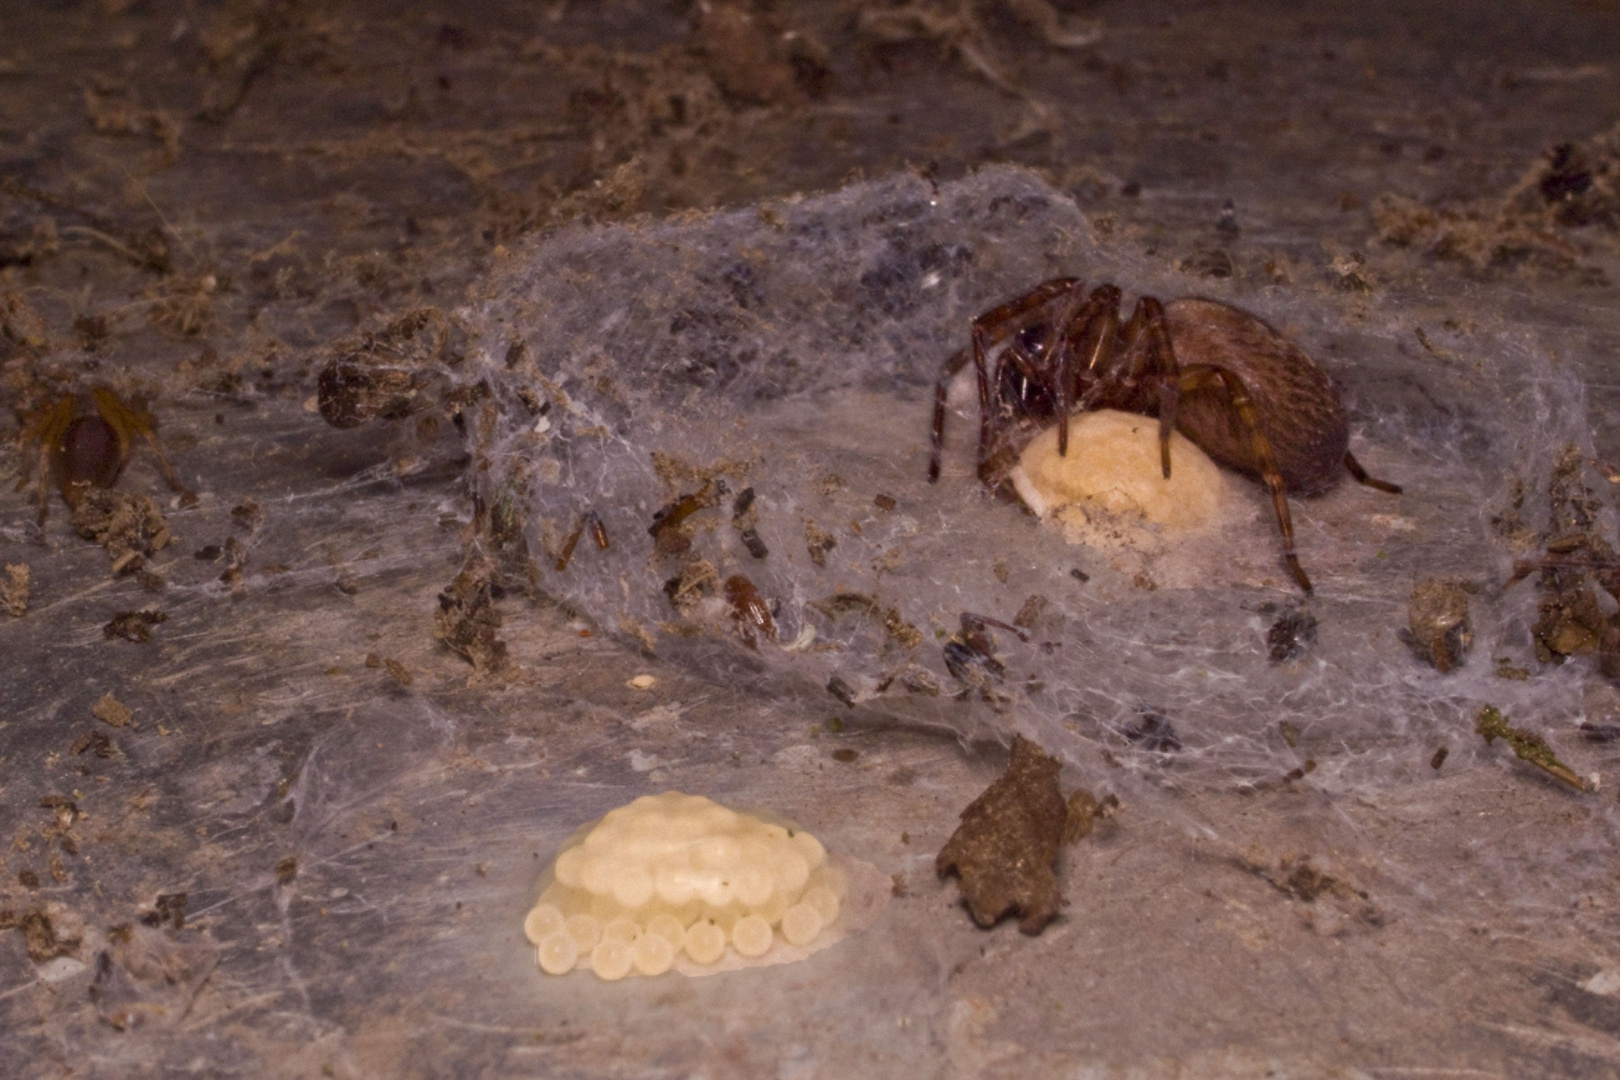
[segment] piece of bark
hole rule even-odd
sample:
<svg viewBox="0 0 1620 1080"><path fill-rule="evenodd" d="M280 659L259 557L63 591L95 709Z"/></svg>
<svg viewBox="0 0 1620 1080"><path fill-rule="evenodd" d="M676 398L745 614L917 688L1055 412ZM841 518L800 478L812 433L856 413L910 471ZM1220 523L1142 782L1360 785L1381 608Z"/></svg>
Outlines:
<svg viewBox="0 0 1620 1080"><path fill-rule="evenodd" d="M1064 837L1067 807L1059 786L1060 763L1023 737L1015 737L1007 770L961 813L961 824L936 859L936 869L941 877L956 873L964 903L977 924L988 929L1009 914L1017 914L1021 933L1038 935L1066 903L1053 867Z"/></svg>

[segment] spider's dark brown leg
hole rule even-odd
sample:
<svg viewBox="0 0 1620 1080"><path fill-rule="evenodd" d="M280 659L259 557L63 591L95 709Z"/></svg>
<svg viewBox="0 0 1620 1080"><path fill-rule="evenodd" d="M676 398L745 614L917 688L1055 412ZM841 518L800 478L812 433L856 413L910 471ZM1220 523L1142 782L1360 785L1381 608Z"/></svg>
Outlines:
<svg viewBox="0 0 1620 1080"><path fill-rule="evenodd" d="M1107 284L1097 287L1079 308L1065 317L1057 326L1052 364L1058 384L1057 403L1059 456L1066 456L1070 416L1076 411L1074 393L1078 386L1078 371L1101 371L1117 349L1119 289Z"/></svg>
<svg viewBox="0 0 1620 1080"><path fill-rule="evenodd" d="M1144 375L1157 381L1159 430L1162 474L1167 481L1171 476L1170 437L1174 430L1179 406L1181 372L1175 353L1163 305L1156 297L1143 296L1139 300L1132 319L1134 325L1141 319L1141 338L1146 368Z"/></svg>
<svg viewBox="0 0 1620 1080"><path fill-rule="evenodd" d="M977 371L980 406L980 436L978 462L981 469L989 456L993 415L992 384L998 380L992 378L988 356L990 348L1023 327L1026 317L1067 293L1078 293L1084 285L1074 278L1058 278L1042 283L1029 292L977 317L972 324L973 356ZM995 373L999 375L999 362Z"/></svg>
<svg viewBox="0 0 1620 1080"><path fill-rule="evenodd" d="M1286 497L1285 485L1271 445L1261 429L1257 412L1246 386L1240 377L1229 369L1199 365L1182 370L1179 389L1183 392L1197 390L1217 382L1224 385L1233 408L1250 433L1251 441L1262 479L1269 489L1282 536L1285 562L1294 578L1304 592L1311 593L1313 588L1297 557L1291 517Z"/></svg>
<svg viewBox="0 0 1620 1080"><path fill-rule="evenodd" d="M1347 452L1344 459L1344 464L1352 476L1358 483L1392 494L1401 494L1403 490L1401 486L1371 477L1358 462L1351 453Z"/></svg>
<svg viewBox="0 0 1620 1080"><path fill-rule="evenodd" d="M1158 416L1162 474L1168 480L1171 474L1169 440L1175 426L1181 389L1179 362L1175 355L1162 302L1145 295L1139 299L1128 322L1120 334L1122 341L1122 359L1109 379L1098 379L1082 403L1082 408L1101 406Z"/></svg>

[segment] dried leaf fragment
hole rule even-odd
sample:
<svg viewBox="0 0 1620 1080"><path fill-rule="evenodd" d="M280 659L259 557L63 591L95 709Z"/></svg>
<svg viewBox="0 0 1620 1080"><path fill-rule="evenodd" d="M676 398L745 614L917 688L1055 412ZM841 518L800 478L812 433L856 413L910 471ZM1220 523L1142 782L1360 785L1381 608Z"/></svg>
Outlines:
<svg viewBox="0 0 1620 1080"><path fill-rule="evenodd" d="M1118 797L1111 793L1099 800L1083 789L1077 789L1068 796L1066 807L1067 812L1063 838L1063 844L1073 844L1089 835L1094 830L1096 820L1109 818L1121 807Z"/></svg>
<svg viewBox="0 0 1620 1080"><path fill-rule="evenodd" d="M936 859L938 876L957 875L964 903L977 924L987 929L1009 914L1018 914L1020 931L1029 935L1039 934L1065 903L1054 867L1067 822L1067 805L1059 787L1060 763L1022 736L1015 737L1006 771L961 813L961 823Z"/></svg>

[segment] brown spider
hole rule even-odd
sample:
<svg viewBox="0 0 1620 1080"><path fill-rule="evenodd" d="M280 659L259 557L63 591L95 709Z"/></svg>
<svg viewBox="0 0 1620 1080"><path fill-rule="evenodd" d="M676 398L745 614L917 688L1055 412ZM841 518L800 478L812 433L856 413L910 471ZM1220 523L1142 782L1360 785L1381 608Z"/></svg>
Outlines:
<svg viewBox="0 0 1620 1080"><path fill-rule="evenodd" d="M198 498L181 483L156 436L157 419L139 402L127 402L107 387L96 387L88 395L64 394L24 419L18 442L25 464L16 491L25 489L33 472L28 466L30 446L38 446L38 523L43 526L47 516L49 479L54 478L65 501L76 509L91 489L113 487L132 454L136 437L144 438L155 454L166 482L181 496L183 505L194 505Z"/></svg>
<svg viewBox="0 0 1620 1080"><path fill-rule="evenodd" d="M1369 477L1348 450L1348 419L1331 380L1306 353L1251 313L1207 299L1185 298L1164 305L1154 297L1141 296L1128 322L1120 325L1121 290L1107 283L1088 292L1078 279L1058 277L977 317L972 323L972 345L947 361L936 387L929 480L936 482L940 473L948 384L971 357L976 367L980 418L978 476L997 495L1014 498L1008 474L1033 436L1056 420L1060 453L1067 453L1068 419L1073 413L1106 408L1158 417L1163 476L1170 477L1169 434L1178 429L1217 462L1262 480L1269 488L1282 537L1285 562L1297 583L1308 593L1312 587L1297 558L1286 494L1319 495L1337 482L1341 465L1359 482L1395 494L1401 487Z"/></svg>

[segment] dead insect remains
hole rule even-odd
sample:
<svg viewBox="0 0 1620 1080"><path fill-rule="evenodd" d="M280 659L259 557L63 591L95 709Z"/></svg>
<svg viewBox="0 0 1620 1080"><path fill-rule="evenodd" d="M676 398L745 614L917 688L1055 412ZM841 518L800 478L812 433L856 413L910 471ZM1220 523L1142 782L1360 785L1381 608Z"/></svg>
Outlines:
<svg viewBox="0 0 1620 1080"><path fill-rule="evenodd" d="M1287 495L1316 495L1333 487L1344 468L1359 482L1395 494L1400 487L1369 477L1349 451L1348 419L1331 378L1301 349L1251 313L1214 301L1187 297L1165 304L1150 296L1140 297L1128 322L1120 323L1121 290L1105 283L1088 292L1079 279L1057 277L981 315L972 322L972 345L947 361L936 386L929 479L939 479L949 383L971 358L976 368L980 426L976 467L981 481L1002 497L1015 498L1008 477L1024 447L1044 428L1057 424L1059 454L1067 453L1069 418L1076 413L1109 408L1158 418L1163 476L1171 477L1170 434L1177 429L1220 464L1261 480L1270 491L1289 572L1306 593L1312 586L1297 557Z"/></svg>
<svg viewBox="0 0 1620 1080"><path fill-rule="evenodd" d="M1500 737L1510 745L1517 756L1577 790L1589 793L1592 789L1587 782L1557 758L1550 745L1539 734L1510 726L1505 716L1493 706L1484 706L1477 715L1475 729L1490 744Z"/></svg>

